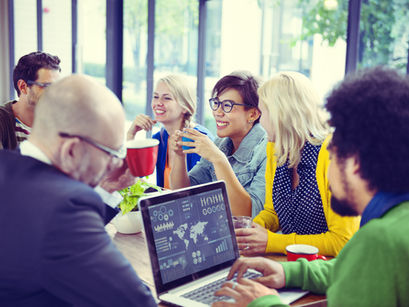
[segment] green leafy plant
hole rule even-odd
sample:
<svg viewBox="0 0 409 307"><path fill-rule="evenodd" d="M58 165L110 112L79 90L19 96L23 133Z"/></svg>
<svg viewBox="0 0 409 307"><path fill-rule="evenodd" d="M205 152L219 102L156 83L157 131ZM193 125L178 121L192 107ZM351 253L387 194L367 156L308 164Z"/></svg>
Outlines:
<svg viewBox="0 0 409 307"><path fill-rule="evenodd" d="M136 211L138 210L137 206L139 198L148 195L145 190L149 188L152 188L160 192L161 188L153 184L144 181L139 179L135 184L127 188L120 190L119 192L123 198L123 201L119 205L120 210L121 210L123 215L131 211Z"/></svg>

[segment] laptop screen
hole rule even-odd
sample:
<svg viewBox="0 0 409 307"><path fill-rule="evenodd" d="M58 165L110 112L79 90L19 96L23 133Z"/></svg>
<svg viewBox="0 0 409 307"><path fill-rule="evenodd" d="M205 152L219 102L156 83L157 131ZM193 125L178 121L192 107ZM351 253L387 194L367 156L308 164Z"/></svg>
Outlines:
<svg viewBox="0 0 409 307"><path fill-rule="evenodd" d="M163 195L159 195L139 200L144 222L146 237L150 254L156 288L159 293L203 276L230 266L239 256L231 218L231 214L224 182L220 181L174 191Z"/></svg>

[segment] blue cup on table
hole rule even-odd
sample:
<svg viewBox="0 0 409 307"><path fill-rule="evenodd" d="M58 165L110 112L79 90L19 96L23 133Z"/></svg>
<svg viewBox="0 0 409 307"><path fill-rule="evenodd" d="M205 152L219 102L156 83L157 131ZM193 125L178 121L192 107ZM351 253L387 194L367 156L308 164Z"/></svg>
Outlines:
<svg viewBox="0 0 409 307"><path fill-rule="evenodd" d="M183 136L182 138L182 142L193 142L195 141L191 139ZM182 149L184 150L188 150L194 148L194 147L183 145L182 144Z"/></svg>

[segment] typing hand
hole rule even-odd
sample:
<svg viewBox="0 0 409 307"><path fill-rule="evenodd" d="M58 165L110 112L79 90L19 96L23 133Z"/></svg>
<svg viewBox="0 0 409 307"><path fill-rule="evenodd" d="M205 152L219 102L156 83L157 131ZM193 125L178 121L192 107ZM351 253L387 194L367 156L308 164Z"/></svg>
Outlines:
<svg viewBox="0 0 409 307"><path fill-rule="evenodd" d="M248 269L253 269L261 273L263 275L254 279L256 281L270 288L279 289L285 287L285 277L284 270L281 264L275 261L262 257L253 257L249 258L245 257L240 257L233 265L227 277L228 280L232 279L237 272L237 280L240 280L244 274Z"/></svg>
<svg viewBox="0 0 409 307"><path fill-rule="evenodd" d="M213 307L244 307L257 298L262 296L269 295L278 295L277 290L268 288L261 284L255 281L244 278L240 278L237 283L229 282L225 283L219 290L215 292L215 296L227 296L233 298L235 302L220 301L212 304Z"/></svg>

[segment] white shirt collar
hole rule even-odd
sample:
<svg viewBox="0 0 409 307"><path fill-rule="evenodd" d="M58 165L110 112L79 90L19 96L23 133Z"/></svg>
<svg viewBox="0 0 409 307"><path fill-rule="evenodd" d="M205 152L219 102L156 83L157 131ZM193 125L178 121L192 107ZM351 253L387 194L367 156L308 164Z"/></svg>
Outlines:
<svg viewBox="0 0 409 307"><path fill-rule="evenodd" d="M52 163L50 159L35 145L29 141L25 139L19 146L21 155L29 156L31 157L47 164L52 165Z"/></svg>

